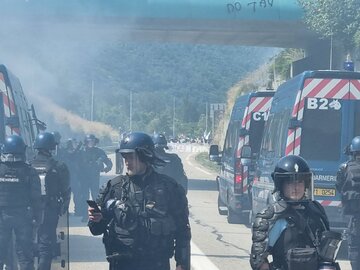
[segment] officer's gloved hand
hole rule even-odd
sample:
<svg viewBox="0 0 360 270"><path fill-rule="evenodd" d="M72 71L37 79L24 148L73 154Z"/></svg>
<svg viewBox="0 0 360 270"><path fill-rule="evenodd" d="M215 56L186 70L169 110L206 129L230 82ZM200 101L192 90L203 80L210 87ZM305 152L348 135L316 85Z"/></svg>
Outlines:
<svg viewBox="0 0 360 270"><path fill-rule="evenodd" d="M109 167L107 167L102 170L102 171L106 173L107 173L112 169Z"/></svg>

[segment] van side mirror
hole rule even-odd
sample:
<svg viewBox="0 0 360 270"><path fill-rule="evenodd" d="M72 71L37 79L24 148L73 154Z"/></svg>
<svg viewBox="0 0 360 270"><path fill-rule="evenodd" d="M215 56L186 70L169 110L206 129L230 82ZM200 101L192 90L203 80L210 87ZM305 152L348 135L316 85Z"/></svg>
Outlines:
<svg viewBox="0 0 360 270"><path fill-rule="evenodd" d="M211 145L209 151L209 160L215 162L220 162L220 157L219 146L217 145Z"/></svg>
<svg viewBox="0 0 360 270"><path fill-rule="evenodd" d="M294 117L290 119L289 124L289 129L294 129L302 126L302 121L300 121L295 117Z"/></svg>

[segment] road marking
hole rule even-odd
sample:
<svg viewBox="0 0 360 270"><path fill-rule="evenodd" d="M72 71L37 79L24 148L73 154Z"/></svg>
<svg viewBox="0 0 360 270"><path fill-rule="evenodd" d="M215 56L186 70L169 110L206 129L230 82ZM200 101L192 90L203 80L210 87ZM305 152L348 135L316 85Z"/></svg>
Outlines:
<svg viewBox="0 0 360 270"><path fill-rule="evenodd" d="M205 170L195 165L189 160L191 156L192 155L188 155L186 158L187 163L191 166L194 167L204 173L208 175L212 175L212 174Z"/></svg>
<svg viewBox="0 0 360 270"><path fill-rule="evenodd" d="M195 270L219 270L206 256L195 244L195 243L191 241L191 268Z"/></svg>

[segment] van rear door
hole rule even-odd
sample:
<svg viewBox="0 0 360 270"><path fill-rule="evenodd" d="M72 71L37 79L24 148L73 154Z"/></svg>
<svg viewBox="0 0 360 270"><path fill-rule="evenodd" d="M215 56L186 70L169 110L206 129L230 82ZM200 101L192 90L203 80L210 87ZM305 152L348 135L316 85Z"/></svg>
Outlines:
<svg viewBox="0 0 360 270"><path fill-rule="evenodd" d="M359 80L344 78L334 72L331 78L306 78L302 89L299 93L297 99L293 112L293 116L300 124L289 131L286 154L293 154L300 155L308 161L311 168L314 173L314 199L318 200L326 209L333 227L339 225L343 222L339 213L339 206L341 205L340 194L335 190L336 174L339 166L346 158L343 153L343 149L347 146L354 134L360 130L360 124L355 122L359 120L360 104L359 106L360 92L360 85Z"/></svg>
<svg viewBox="0 0 360 270"><path fill-rule="evenodd" d="M241 164L240 159L241 150L244 145L250 145L252 152L253 156L257 156L259 152L261 143L262 135L263 134L265 121L267 120L274 92L267 91L263 93L258 92L256 96L251 97L245 111L241 126L241 130L245 130L244 134L240 134L240 136L236 154L236 159L239 163L235 165L235 168L238 168L237 174L234 179L234 185L238 191L238 193L248 193L248 188L251 181L254 173L254 169L250 166Z"/></svg>

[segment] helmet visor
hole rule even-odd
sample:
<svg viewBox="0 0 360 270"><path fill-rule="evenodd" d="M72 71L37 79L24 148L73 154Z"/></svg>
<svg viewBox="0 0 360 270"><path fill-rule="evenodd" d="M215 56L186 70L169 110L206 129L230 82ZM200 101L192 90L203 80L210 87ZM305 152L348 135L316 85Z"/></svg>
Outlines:
<svg viewBox="0 0 360 270"><path fill-rule="evenodd" d="M308 172L304 173L275 173L274 175L277 182L280 188L280 193L285 200L289 201L298 202L306 200L313 200L313 188L312 173Z"/></svg>

